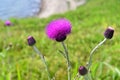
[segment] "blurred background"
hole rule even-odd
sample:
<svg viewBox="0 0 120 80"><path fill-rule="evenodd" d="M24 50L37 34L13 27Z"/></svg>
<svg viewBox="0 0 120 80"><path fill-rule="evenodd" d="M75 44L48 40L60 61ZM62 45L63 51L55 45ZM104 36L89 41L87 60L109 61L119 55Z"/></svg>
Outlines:
<svg viewBox="0 0 120 80"><path fill-rule="evenodd" d="M21 18L26 17L37 16L41 18L41 17L44 18L48 17L53 14L62 13L63 13L69 10L72 10L77 9L75 8L85 3L85 0L17 0L19 1L11 0L1 0L0 7L0 18L2 19L6 19L4 20L11 18Z"/></svg>
<svg viewBox="0 0 120 80"><path fill-rule="evenodd" d="M76 75L78 71L79 66L84 65L86 65L87 61L88 61L90 52L98 43L104 39L104 35L103 34L106 28L109 26L113 27L115 30L114 36L111 40L107 40L102 46L97 49L94 56L93 57L93 62L91 70L91 75L92 73L93 80L120 80L120 45L120 37L117 35L120 35L120 9L119 11L120 5L120 0L64 0L17 0L19 1L11 0L1 0L0 5L0 66L0 80L48 80L47 77L47 73L43 64L40 58L39 57L32 48L33 47L28 46L27 42L27 38L30 34L31 35L36 39L36 45L38 48L43 54L44 55L49 67L51 75L55 77L55 80L67 80L67 68L66 61L60 53L59 55L59 50L63 50L61 44L55 41L48 39L45 32L45 28L48 23L52 20L60 18L65 18L69 20L71 22L72 26L72 32L67 38L65 42L67 46L69 53L70 59L72 66L72 80L73 80ZM10 26L5 26L5 23L6 19L10 21L12 25ZM84 80L83 77L79 77L81 78L77 80Z"/></svg>

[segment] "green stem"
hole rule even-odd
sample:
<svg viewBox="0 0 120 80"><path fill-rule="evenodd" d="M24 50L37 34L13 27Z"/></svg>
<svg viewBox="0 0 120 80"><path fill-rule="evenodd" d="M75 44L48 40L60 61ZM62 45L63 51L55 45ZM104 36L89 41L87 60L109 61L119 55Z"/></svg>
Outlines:
<svg viewBox="0 0 120 80"><path fill-rule="evenodd" d="M46 62L44 57L40 51L39 51L35 45L33 45L33 48L40 57L45 66L46 70L48 74L48 79L51 80L51 76Z"/></svg>
<svg viewBox="0 0 120 80"><path fill-rule="evenodd" d="M89 80L88 74L87 74L83 76L84 78L84 80Z"/></svg>
<svg viewBox="0 0 120 80"><path fill-rule="evenodd" d="M63 41L62 44L62 45L64 49L66 57L68 68L67 66L68 76L68 80L71 80L71 74L70 69L71 71L71 66L68 53L67 47L65 45Z"/></svg>
<svg viewBox="0 0 120 80"><path fill-rule="evenodd" d="M87 65L88 70L89 70L92 63L92 58L94 53L96 49L104 43L107 39L106 38L102 41L91 51L89 61Z"/></svg>
<svg viewBox="0 0 120 80"><path fill-rule="evenodd" d="M78 72L74 78L74 80L77 80L80 76Z"/></svg>
<svg viewBox="0 0 120 80"><path fill-rule="evenodd" d="M93 80L90 72L88 72L87 75L89 78L89 80Z"/></svg>

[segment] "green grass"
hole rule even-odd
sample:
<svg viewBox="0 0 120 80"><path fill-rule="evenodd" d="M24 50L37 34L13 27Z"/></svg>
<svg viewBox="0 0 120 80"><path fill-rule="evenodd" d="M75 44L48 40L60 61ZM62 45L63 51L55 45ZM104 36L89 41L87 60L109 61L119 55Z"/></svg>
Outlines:
<svg viewBox="0 0 120 80"><path fill-rule="evenodd" d="M62 49L62 46L58 43L47 38L46 34L45 33L45 27L51 20L59 18L64 17L70 20L72 24L72 33L70 34L65 42L67 45L72 66L72 79L77 73L78 67L81 65L85 65L89 58L89 54L92 49L102 40L104 39L104 38L103 34L105 29L109 26L111 26L115 28L115 33L113 39L109 40L97 50L94 56L93 61L91 72L94 79L92 80L120 80L120 44L120 37L119 39L120 31L120 9L119 11L120 5L120 1L118 0L88 0L86 4L79 7L74 11L70 11L65 13L65 14L54 15L46 19L33 18L17 19L11 19L12 23L13 21L14 26L9 27L5 27L4 25L4 21L0 21L0 74L0 80L47 80L47 73L45 72L45 68L42 62L32 48L27 45L27 37L30 35L34 36L37 42L36 45L46 58L52 76L55 76L56 80L67 80L66 62L65 60L57 50Z"/></svg>

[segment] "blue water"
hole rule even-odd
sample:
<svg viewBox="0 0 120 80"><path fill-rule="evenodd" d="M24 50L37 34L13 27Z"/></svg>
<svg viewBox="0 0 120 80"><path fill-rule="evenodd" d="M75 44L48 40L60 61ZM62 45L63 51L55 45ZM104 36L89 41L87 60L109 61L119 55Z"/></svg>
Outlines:
<svg viewBox="0 0 120 80"><path fill-rule="evenodd" d="M0 19L4 20L7 19L14 17L16 18L20 18L24 17L33 16L39 12L40 10L41 0L0 0Z"/></svg>

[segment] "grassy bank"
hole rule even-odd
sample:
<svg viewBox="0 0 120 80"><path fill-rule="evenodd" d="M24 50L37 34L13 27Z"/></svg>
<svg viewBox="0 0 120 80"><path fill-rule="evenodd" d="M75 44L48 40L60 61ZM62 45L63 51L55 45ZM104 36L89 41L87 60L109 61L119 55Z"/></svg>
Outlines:
<svg viewBox="0 0 120 80"><path fill-rule="evenodd" d="M72 24L72 33L70 34L65 42L67 44L69 51L70 58L72 66L72 79L77 74L78 68L81 65L85 65L88 60L90 51L101 41L104 39L104 38L103 34L105 29L109 26L110 26L114 27L115 31L115 33L113 39L109 40L97 50L95 56L94 54L92 69L91 71L94 78L94 80L119 80L120 78L120 48L120 37L119 39L120 31L120 9L119 11L120 5L120 1L118 0L88 0L86 4L79 7L74 11L70 11L64 14L56 15L50 17L46 19L33 18L17 19L10 19L14 25L10 27L5 27L4 25L4 21L0 21L0 66L1 64L0 71L0 80L47 80L47 74L45 71L44 65L43 64L39 58L39 56L35 53L33 49L27 45L27 37L30 35L34 36L36 40L36 45L39 49L44 55L48 63L49 68L52 75L56 77L56 80L67 80L67 78L66 63L64 59L58 51L60 49L62 49L62 46L58 43L47 38L46 34L45 33L45 27L51 20L64 17L70 20Z"/></svg>

